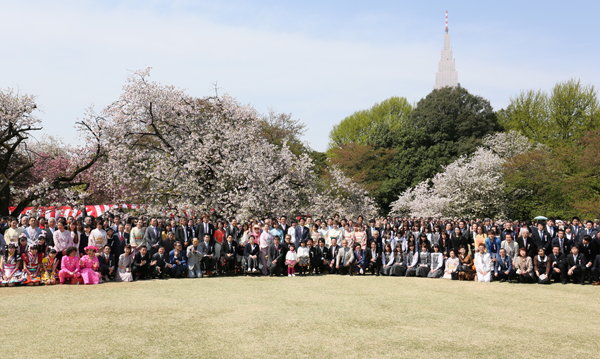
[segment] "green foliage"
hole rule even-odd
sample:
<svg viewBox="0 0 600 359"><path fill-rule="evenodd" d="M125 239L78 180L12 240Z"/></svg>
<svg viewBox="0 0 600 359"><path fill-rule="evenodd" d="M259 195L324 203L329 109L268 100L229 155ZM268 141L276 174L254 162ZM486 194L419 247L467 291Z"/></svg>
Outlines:
<svg viewBox="0 0 600 359"><path fill-rule="evenodd" d="M300 139L306 131L306 125L298 120L293 120L291 114L277 113L270 111L269 114L261 119L261 134L271 143L281 148L285 142L292 152L296 155L303 153L309 153L313 151Z"/></svg>
<svg viewBox="0 0 600 359"><path fill-rule="evenodd" d="M354 181L363 185L366 190L368 190L378 206L384 205L388 204L395 199L390 193L388 186L385 185L388 179L389 167L396 152L395 150L382 148L375 148L371 146L355 143L350 143L335 148L330 151L330 162L338 166L349 177Z"/></svg>
<svg viewBox="0 0 600 359"><path fill-rule="evenodd" d="M351 177L366 167L371 168L371 173L375 168L381 173L355 177L371 192L384 214L388 212L392 201L396 200L402 191L431 177L441 170L443 165L447 165L462 155L473 153L478 146L482 145L482 138L487 134L500 130L495 113L487 100L471 94L464 87L436 89L419 102L408 117L400 126L383 121L370 126L365 144L371 146L369 151L360 151L361 156L348 154L347 147L336 146L347 150L343 151L332 149L328 151L328 156L334 161L341 162L340 156L345 153L348 158L342 167ZM382 162L377 166L373 166L369 163L376 160L376 155L383 156L376 161ZM358 152L358 147L352 148Z"/></svg>
<svg viewBox="0 0 600 359"><path fill-rule="evenodd" d="M576 215L590 219L597 218L600 211L598 205L600 198L600 132L589 132L572 146L543 147L515 157L505 164L505 179L509 193L512 197L511 206L511 216L515 218L532 218L538 215L551 216L566 219Z"/></svg>
<svg viewBox="0 0 600 359"><path fill-rule="evenodd" d="M342 146L342 145L351 143L366 144L368 137L375 126L379 124L385 124L390 128L399 128L412 111L412 107L404 97L392 97L374 105L370 109L358 111L342 120L340 123L334 126L329 135L330 140L329 145L329 149Z"/></svg>
<svg viewBox="0 0 600 359"><path fill-rule="evenodd" d="M536 142L554 147L564 145L571 145L588 131L600 129L600 107L596 90L593 85L582 86L579 80L572 79L564 82L557 83L549 94L543 91L523 91L519 96L511 98L511 102L507 108L499 112L500 122L507 130L516 130Z"/></svg>

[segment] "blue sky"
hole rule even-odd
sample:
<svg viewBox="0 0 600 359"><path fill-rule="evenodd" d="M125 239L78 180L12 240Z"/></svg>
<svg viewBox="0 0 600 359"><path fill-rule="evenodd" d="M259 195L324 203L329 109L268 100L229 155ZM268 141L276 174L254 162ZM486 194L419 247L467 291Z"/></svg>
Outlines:
<svg viewBox="0 0 600 359"><path fill-rule="evenodd" d="M68 142L78 142L73 124L91 104L99 109L117 98L130 71L152 66L152 80L184 88L195 96L213 95L213 85L264 113L270 108L288 113L306 123L309 129L304 138L314 149L325 150L330 129L344 117L392 96L403 96L414 103L431 92L442 45L445 9L449 11L451 40L460 83L471 92L487 98L496 110L505 107L511 97L526 89L551 89L556 82L579 77L584 84L598 85L600 81L597 17L600 9L600 1L516 1L493 2L481 1L178 1L172 2L150 1L0 1L1 23L0 88L12 87L37 96L45 131Z"/></svg>

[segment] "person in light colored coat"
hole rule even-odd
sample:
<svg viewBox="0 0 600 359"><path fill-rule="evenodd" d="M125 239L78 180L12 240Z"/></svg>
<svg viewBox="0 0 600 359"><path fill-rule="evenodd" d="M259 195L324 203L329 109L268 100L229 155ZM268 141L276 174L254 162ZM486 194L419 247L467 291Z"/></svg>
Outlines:
<svg viewBox="0 0 600 359"><path fill-rule="evenodd" d="M204 255L202 248L199 244L198 238L193 238L192 245L188 246L187 250L187 254L188 278L202 278L201 262Z"/></svg>
<svg viewBox="0 0 600 359"><path fill-rule="evenodd" d="M478 249L480 250L475 255L475 259L474 261L476 269L477 275L477 280L480 282L490 282L491 280L492 264L490 254L485 252L486 248L485 244L480 243Z"/></svg>

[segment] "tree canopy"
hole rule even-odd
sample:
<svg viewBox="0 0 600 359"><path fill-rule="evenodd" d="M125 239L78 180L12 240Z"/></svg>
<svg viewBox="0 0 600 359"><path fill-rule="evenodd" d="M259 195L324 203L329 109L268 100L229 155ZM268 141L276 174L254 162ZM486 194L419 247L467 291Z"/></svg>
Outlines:
<svg viewBox="0 0 600 359"><path fill-rule="evenodd" d="M358 111L342 120L340 123L334 126L329 135L329 149L351 143L366 144L369 137L375 127L379 124L384 124L393 129L399 128L410 114L412 110L412 105L403 97L392 97L374 105L369 109Z"/></svg>
<svg viewBox="0 0 600 359"><path fill-rule="evenodd" d="M593 85L583 86L579 80L572 79L567 81L557 83L549 94L540 90L523 91L517 96L512 98L507 108L499 112L499 120L504 127L509 130L517 130L535 142L545 144L552 147L570 145L576 143L586 132L600 129L600 106L597 92Z"/></svg>

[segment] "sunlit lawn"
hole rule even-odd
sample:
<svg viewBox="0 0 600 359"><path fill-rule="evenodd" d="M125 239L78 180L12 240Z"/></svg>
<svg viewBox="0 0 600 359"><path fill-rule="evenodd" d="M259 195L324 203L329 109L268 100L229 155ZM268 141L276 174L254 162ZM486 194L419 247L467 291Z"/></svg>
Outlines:
<svg viewBox="0 0 600 359"><path fill-rule="evenodd" d="M287 278L249 277L158 280L130 283L111 283L94 286L71 286L0 288L2 331L0 346L3 358L58 357L96 358L239 357L258 358L269 357L345 358L388 357L400 358L417 357L435 358L444 357L598 357L600 353L600 287L555 284L548 286L500 283L489 284L415 278L322 276Z"/></svg>

